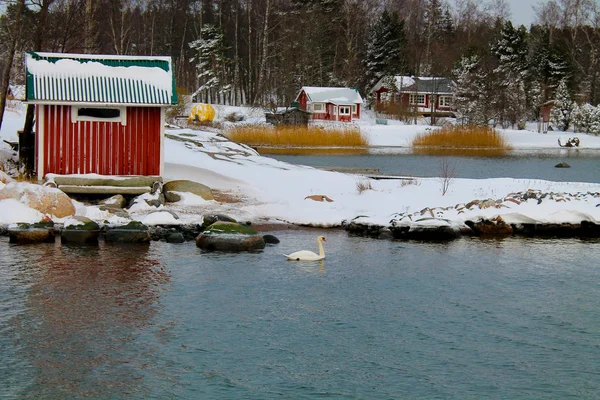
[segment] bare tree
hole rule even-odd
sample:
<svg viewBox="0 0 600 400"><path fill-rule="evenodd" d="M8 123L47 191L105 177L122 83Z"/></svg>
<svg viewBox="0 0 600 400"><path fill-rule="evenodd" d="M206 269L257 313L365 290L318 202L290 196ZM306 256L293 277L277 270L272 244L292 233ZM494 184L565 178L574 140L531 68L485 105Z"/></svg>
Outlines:
<svg viewBox="0 0 600 400"><path fill-rule="evenodd" d="M10 43L8 53L8 58L6 62L2 76L2 85L3 93L1 93L0 104L0 129L1 127L6 105L6 100L9 88L10 79L10 75L17 46L21 36L22 26L21 22L23 13L25 9L25 0L19 0L16 12L15 20L12 26L8 26L10 37Z"/></svg>
<svg viewBox="0 0 600 400"><path fill-rule="evenodd" d="M440 177L439 177L441 184L442 195L446 194L452 182L456 176L456 164L452 162L447 158L442 158L440 162Z"/></svg>

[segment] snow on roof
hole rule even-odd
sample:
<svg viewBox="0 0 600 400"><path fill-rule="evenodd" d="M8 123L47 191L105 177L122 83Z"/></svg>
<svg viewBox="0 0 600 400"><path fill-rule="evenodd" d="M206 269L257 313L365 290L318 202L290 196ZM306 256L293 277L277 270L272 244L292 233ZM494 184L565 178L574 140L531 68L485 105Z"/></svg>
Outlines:
<svg viewBox="0 0 600 400"><path fill-rule="evenodd" d="M371 89L371 92L376 92L383 87L389 89L403 92L422 93L452 93L451 86L452 81L450 78L440 77L421 77L401 76L397 76L386 76L380 79L378 83Z"/></svg>
<svg viewBox="0 0 600 400"><path fill-rule="evenodd" d="M35 102L51 101L56 102L100 102L110 104L149 104L164 105L175 104L177 100L170 57L147 57L131 56L43 53L27 53L26 58L27 86L27 100Z"/></svg>
<svg viewBox="0 0 600 400"><path fill-rule="evenodd" d="M334 104L362 104L363 102L362 98L357 90L352 88L334 87L319 87L303 86L295 100L297 100L303 90L308 97L309 101L314 102L331 102L338 101Z"/></svg>

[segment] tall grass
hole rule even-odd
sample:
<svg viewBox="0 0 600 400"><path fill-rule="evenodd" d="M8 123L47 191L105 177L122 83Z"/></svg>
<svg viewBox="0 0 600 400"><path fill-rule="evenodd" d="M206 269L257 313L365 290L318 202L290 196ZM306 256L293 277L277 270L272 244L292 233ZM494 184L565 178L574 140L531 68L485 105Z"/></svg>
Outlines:
<svg viewBox="0 0 600 400"><path fill-rule="evenodd" d="M434 130L424 134L420 134L416 136L412 143L413 147L430 147L458 149L487 149L510 150L511 148L504 137L499 132L492 128L485 126L477 126L473 125L461 126L449 126Z"/></svg>
<svg viewBox="0 0 600 400"><path fill-rule="evenodd" d="M227 138L233 141L238 142L257 147L265 146L282 147L363 147L368 145L368 141L362 136L360 130L355 127L331 128L296 126L280 126L276 127L256 126L243 126L228 129L223 133Z"/></svg>

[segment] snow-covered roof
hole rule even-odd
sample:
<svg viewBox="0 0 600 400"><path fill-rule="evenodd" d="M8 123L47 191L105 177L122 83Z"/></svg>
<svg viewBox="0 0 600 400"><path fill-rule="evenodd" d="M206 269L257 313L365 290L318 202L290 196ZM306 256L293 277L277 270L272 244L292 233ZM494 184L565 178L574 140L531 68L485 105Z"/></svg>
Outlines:
<svg viewBox="0 0 600 400"><path fill-rule="evenodd" d="M372 93L376 92L383 87L389 90L392 90L400 92L421 93L449 94L452 93L451 87L452 81L450 78L440 77L422 77L400 76L387 76L380 79L378 83L371 89Z"/></svg>
<svg viewBox="0 0 600 400"><path fill-rule="evenodd" d="M357 89L338 87L318 87L304 86L300 91L296 97L296 101L304 90L310 102L330 102L337 105L362 104L363 101Z"/></svg>
<svg viewBox="0 0 600 400"><path fill-rule="evenodd" d="M70 102L88 102L108 104L123 104L168 105L178 103L170 57L101 55L49 53L33 53L26 54L26 73L27 79L26 100L35 103L53 102L57 103Z"/></svg>

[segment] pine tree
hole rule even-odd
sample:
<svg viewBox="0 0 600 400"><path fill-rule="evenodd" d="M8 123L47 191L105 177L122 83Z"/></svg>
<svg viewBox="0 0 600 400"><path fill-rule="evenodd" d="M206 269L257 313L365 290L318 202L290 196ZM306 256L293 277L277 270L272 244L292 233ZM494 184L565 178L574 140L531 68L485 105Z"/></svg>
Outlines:
<svg viewBox="0 0 600 400"><path fill-rule="evenodd" d="M387 75L397 75L402 73L405 69L406 62L405 55L406 39L404 29L404 21L399 19L398 13L394 12L390 13L385 9L379 18L370 29L365 62L366 76L367 82L366 87L370 89L383 77Z"/></svg>
<svg viewBox="0 0 600 400"><path fill-rule="evenodd" d="M209 102L218 101L218 97L229 89L230 85L224 85L222 80L227 62L224 54L223 35L215 26L208 24L203 26L200 39L198 39L189 43L190 48L195 52L196 56L190 59L192 63L196 62L198 88L191 97L203 98L205 102Z"/></svg>
<svg viewBox="0 0 600 400"><path fill-rule="evenodd" d="M560 80L560 82L556 91L556 95L553 108L552 107L551 116L552 120L557 126L558 130L567 131L572 122L573 118L574 103L570 96L566 81L566 79Z"/></svg>
<svg viewBox="0 0 600 400"><path fill-rule="evenodd" d="M454 104L457 109L458 118L462 123L483 125L488 124L491 118L488 84L490 84L489 73L483 68L481 58L475 55L470 56L463 56L459 62L457 67L452 71L455 78L452 88L454 96Z"/></svg>
<svg viewBox="0 0 600 400"><path fill-rule="evenodd" d="M526 118L528 100L526 95L529 91L526 86L528 82L528 62L527 31L523 25L518 29L514 28L511 21L506 21L501 31L499 39L491 46L491 50L498 60L498 66L493 72L498 79L497 90L495 91L497 111L497 120L505 129L509 126L521 125Z"/></svg>
<svg viewBox="0 0 600 400"><path fill-rule="evenodd" d="M592 106L591 112L590 121L589 133L596 135L600 135L600 106L594 107Z"/></svg>

